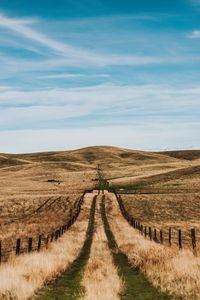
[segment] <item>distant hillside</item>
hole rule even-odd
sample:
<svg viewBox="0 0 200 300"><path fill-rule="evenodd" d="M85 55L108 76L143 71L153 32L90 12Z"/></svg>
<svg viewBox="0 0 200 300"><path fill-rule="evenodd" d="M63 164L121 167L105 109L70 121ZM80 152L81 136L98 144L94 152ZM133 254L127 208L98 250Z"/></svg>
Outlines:
<svg viewBox="0 0 200 300"><path fill-rule="evenodd" d="M200 150L182 150L178 151L171 151L159 152L162 154L168 155L168 156L180 159L191 160L200 159Z"/></svg>
<svg viewBox="0 0 200 300"><path fill-rule="evenodd" d="M73 191L75 182L78 188L82 187L90 188L95 185L98 179L98 168L100 168L101 176L108 180L110 186L134 190L136 186L148 188L153 187L161 189L179 190L195 191L199 190L200 182L200 150L167 151L163 152L151 152L127 149L108 146L95 146L75 150L21 154L0 154L0 176L7 179L10 185L11 177L14 176L17 181L20 177L29 181L40 184L42 189L44 182L50 182L47 180L55 180L63 183L63 187L68 185ZM12 184L17 186L14 179ZM25 189L28 183L24 184ZM80 177L78 182L76 178Z"/></svg>
<svg viewBox="0 0 200 300"><path fill-rule="evenodd" d="M167 153L148 152L107 146L95 146L93 147L88 147L76 150L69 151L49 152L38 153L24 154L8 154L10 155L4 154L0 157L0 166L10 166L18 164L33 163L35 162L40 163L44 162L59 163L72 163L88 165L95 167L99 164L105 166L114 165L112 164L129 165L135 164L138 165L146 163L144 162L153 163L160 163L175 162L177 158L174 156Z"/></svg>

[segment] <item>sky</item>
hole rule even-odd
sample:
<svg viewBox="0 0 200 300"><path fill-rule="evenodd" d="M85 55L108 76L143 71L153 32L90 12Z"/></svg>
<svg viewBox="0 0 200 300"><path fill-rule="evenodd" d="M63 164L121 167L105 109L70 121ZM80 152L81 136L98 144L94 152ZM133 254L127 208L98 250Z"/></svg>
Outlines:
<svg viewBox="0 0 200 300"><path fill-rule="evenodd" d="M0 0L0 153L16 153L72 149L95 145L110 145L141 150L200 149L199 133L200 129L200 0L59 0L55 1L51 0Z"/></svg>

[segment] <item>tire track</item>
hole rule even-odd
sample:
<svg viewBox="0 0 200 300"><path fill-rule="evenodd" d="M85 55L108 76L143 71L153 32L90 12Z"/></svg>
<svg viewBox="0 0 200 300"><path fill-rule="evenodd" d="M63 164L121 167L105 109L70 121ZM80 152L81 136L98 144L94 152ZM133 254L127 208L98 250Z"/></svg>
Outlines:
<svg viewBox="0 0 200 300"><path fill-rule="evenodd" d="M169 295L159 292L147 279L139 270L135 268L129 263L128 258L123 252L121 252L116 242L107 219L105 207L105 197L102 197L101 209L101 213L105 231L108 240L108 244L112 254L115 265L118 267L118 272L119 276L123 278L124 282L124 289L122 293L121 298L123 300L164 300L173 299Z"/></svg>
<svg viewBox="0 0 200 300"><path fill-rule="evenodd" d="M72 264L54 284L46 288L41 295L34 299L41 300L74 300L79 298L83 291L81 284L84 271L86 265L90 255L90 251L92 243L94 227L95 218L96 196L93 199L92 204L90 209L90 213L87 231L86 234L86 238L83 246L79 255Z"/></svg>
<svg viewBox="0 0 200 300"><path fill-rule="evenodd" d="M100 208L100 204L101 196L98 196L97 199L96 211L95 224L95 230L89 260L85 270L83 279L82 283L85 289L85 293L82 299L87 300L116 300L120 299L119 295L123 285L121 279L119 278L117 269L114 264L108 245L107 237L106 237L101 216Z"/></svg>

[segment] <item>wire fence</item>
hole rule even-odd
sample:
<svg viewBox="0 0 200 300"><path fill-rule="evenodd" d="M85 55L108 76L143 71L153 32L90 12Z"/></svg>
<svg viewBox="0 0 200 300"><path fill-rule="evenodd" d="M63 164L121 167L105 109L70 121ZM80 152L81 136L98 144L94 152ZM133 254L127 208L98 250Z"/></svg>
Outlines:
<svg viewBox="0 0 200 300"><path fill-rule="evenodd" d="M168 245L168 246L177 245L180 250L183 249L184 241L186 241L186 237L184 235L182 229L176 230L176 235L172 234L172 228L170 227L164 230L160 229L157 229L156 226L149 226L142 224L142 222L136 219L131 215L128 213L125 207L122 199L121 196L114 191L114 193L118 202L120 210L123 216L131 226L137 230L145 237L157 243ZM192 228L188 237L187 240L190 246L189 246L192 250L195 256L196 254L197 256L197 243L196 232L195 228Z"/></svg>
<svg viewBox="0 0 200 300"><path fill-rule="evenodd" d="M17 256L24 253L30 253L34 251L40 251L43 249L47 249L50 243L57 240L74 224L78 217L80 213L82 204L83 203L85 194L91 191L87 190L89 191L84 191L80 198L77 202L76 206L68 221L64 224L53 231L46 235L40 235L35 238L31 237L23 238L17 238L12 249L4 249L4 245L3 241L0 241L0 263L5 262L9 259L9 257L13 254Z"/></svg>

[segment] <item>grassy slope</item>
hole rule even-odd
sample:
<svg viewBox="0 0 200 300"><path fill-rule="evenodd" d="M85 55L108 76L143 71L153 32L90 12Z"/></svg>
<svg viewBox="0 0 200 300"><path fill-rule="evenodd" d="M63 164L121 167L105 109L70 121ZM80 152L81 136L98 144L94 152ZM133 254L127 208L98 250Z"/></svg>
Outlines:
<svg viewBox="0 0 200 300"><path fill-rule="evenodd" d="M90 214L90 218L89 220L88 227L86 235L86 239L80 254L77 259L76 259L68 270L53 284L45 288L35 299L40 300L54 300L58 299L69 300L73 300L78 299L80 295L83 291L82 290L81 283L83 275L84 269L86 265L89 258L92 241L93 236L94 224L95 212L96 200L96 196L92 203Z"/></svg>
<svg viewBox="0 0 200 300"><path fill-rule="evenodd" d="M183 150L181 151L171 151L159 152L162 154L172 157L180 159L191 160L200 159L200 150Z"/></svg>

